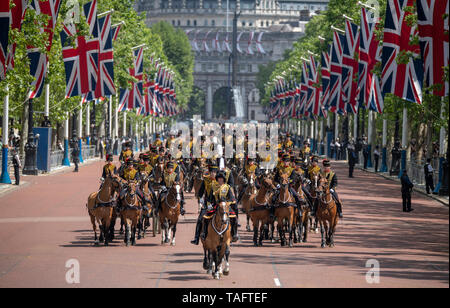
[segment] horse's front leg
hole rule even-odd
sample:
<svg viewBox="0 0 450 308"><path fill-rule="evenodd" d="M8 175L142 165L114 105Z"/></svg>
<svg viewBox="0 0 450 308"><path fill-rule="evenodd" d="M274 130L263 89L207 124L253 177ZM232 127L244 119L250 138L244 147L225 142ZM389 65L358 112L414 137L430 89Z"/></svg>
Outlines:
<svg viewBox="0 0 450 308"><path fill-rule="evenodd" d="M208 252L204 247L204 252L203 267L204 270L208 270L209 268L208 256Z"/></svg>
<svg viewBox="0 0 450 308"><path fill-rule="evenodd" d="M230 248L227 244L225 251L225 268L223 272L223 275L228 276L230 271L229 257L230 255Z"/></svg>
<svg viewBox="0 0 450 308"><path fill-rule="evenodd" d="M293 236L294 230L292 222L290 222L288 226L289 240L289 247L292 248L293 246Z"/></svg>
<svg viewBox="0 0 450 308"><path fill-rule="evenodd" d="M247 223L246 228L247 232L251 232L250 223L250 216L248 214L246 215Z"/></svg>
<svg viewBox="0 0 450 308"><path fill-rule="evenodd" d="M214 279L218 280L220 279L219 266L219 254L216 249L215 251L212 252L212 257L214 261L214 265L213 276Z"/></svg>
<svg viewBox="0 0 450 308"><path fill-rule="evenodd" d="M94 233L94 245L97 246L99 245L99 243L97 235L97 228L95 218L94 216L90 214L90 217Z"/></svg>
<svg viewBox="0 0 450 308"><path fill-rule="evenodd" d="M171 244L173 246L175 246L175 238L177 225L175 224L172 229L172 236L173 236Z"/></svg>
<svg viewBox="0 0 450 308"><path fill-rule="evenodd" d="M258 243L258 244L261 248L263 245L263 240L265 236L266 227L265 224L261 222L260 231L260 235Z"/></svg>
<svg viewBox="0 0 450 308"><path fill-rule="evenodd" d="M320 225L321 237L321 248L325 248L326 244L325 237L326 236L325 233L324 223L321 221L319 221Z"/></svg>

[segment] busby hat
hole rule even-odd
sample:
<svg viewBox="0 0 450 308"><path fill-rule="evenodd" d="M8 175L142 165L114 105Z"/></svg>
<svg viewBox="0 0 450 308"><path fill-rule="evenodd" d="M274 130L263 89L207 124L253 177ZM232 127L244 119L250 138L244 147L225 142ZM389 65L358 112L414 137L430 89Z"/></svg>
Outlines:
<svg viewBox="0 0 450 308"><path fill-rule="evenodd" d="M219 178L221 178L225 181L226 180L226 176L225 176L224 172L218 172L216 176L216 180L217 182Z"/></svg>
<svg viewBox="0 0 450 308"><path fill-rule="evenodd" d="M217 165L209 165L208 170L211 172L217 172L218 168L219 169Z"/></svg>
<svg viewBox="0 0 450 308"><path fill-rule="evenodd" d="M323 161L323 166L326 167L330 167L331 165L330 161L326 159Z"/></svg>
<svg viewBox="0 0 450 308"><path fill-rule="evenodd" d="M113 155L109 154L107 154L106 157L106 161L111 161L112 163L113 159Z"/></svg>

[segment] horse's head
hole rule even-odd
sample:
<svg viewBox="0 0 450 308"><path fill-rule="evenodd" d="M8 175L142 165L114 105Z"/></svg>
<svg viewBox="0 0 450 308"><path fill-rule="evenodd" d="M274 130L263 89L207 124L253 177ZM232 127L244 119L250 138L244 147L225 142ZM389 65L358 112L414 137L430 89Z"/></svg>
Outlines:
<svg viewBox="0 0 450 308"><path fill-rule="evenodd" d="M324 194L325 194L329 192L329 188L328 181L325 177L319 176L317 187L316 191L321 198Z"/></svg>
<svg viewBox="0 0 450 308"><path fill-rule="evenodd" d="M280 185L283 189L287 189L290 183L290 179L288 174L287 173L283 173L281 176L281 181Z"/></svg>
<svg viewBox="0 0 450 308"><path fill-rule="evenodd" d="M127 196L131 198L134 198L136 194L137 190L138 183L135 181L130 181L126 184L127 192Z"/></svg>
<svg viewBox="0 0 450 308"><path fill-rule="evenodd" d="M230 204L224 201L222 202L220 202L216 212L220 218L222 224L226 224L229 220Z"/></svg>
<svg viewBox="0 0 450 308"><path fill-rule="evenodd" d="M181 199L182 187L180 182L176 181L172 184L171 190L170 190L172 194L176 196L176 198L177 202L181 202Z"/></svg>
<svg viewBox="0 0 450 308"><path fill-rule="evenodd" d="M272 180L271 176L267 176L269 177L264 177L262 181L261 182L262 187L265 189L266 189L267 193L273 194L276 190L276 188L274 184L273 183L273 178Z"/></svg>

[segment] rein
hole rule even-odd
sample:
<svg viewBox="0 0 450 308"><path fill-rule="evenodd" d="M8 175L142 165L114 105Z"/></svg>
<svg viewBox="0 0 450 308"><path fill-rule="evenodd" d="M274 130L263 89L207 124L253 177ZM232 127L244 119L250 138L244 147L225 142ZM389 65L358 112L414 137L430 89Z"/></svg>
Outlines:
<svg viewBox="0 0 450 308"><path fill-rule="evenodd" d="M228 230L230 223L229 217L227 220L227 223L225 229L221 231L218 231L216 227L214 221L215 223L215 218L217 214L217 212L216 212L213 217L211 224L214 231L221 237L222 237L224 233Z"/></svg>
<svg viewBox="0 0 450 308"><path fill-rule="evenodd" d="M166 198L165 199L165 203L169 208L173 210L177 208L178 206L178 200L175 204L175 206L171 206L168 202L169 195L170 197L171 195L173 199L173 197L171 193L170 195L170 190Z"/></svg>

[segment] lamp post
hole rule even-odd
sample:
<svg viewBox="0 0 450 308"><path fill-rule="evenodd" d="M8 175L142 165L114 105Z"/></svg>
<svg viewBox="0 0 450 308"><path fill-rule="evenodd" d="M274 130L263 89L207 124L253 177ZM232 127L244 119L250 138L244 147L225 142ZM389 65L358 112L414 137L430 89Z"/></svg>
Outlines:
<svg viewBox="0 0 450 308"><path fill-rule="evenodd" d="M37 164L37 144L39 139L39 135L34 136L33 129L34 124L33 121L33 108L32 99L29 99L28 104L29 104L28 117L29 115L28 124L28 139L27 143L25 147L25 163L23 171L23 175L38 175Z"/></svg>

